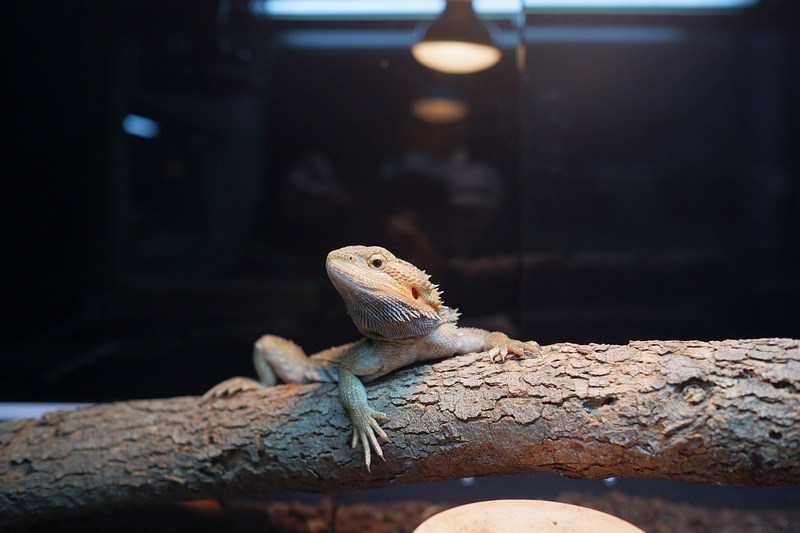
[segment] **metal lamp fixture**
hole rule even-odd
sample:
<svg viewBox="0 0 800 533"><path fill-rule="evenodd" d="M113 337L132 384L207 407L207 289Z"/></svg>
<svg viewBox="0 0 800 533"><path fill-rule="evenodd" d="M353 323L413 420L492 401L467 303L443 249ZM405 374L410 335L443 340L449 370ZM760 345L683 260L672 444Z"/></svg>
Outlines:
<svg viewBox="0 0 800 533"><path fill-rule="evenodd" d="M475 15L471 0L447 0L445 9L439 19L428 27L421 40L412 46L412 53L419 62L432 69L448 73L472 73L487 69L497 63L501 56L501 52L494 44L488 30Z"/></svg>

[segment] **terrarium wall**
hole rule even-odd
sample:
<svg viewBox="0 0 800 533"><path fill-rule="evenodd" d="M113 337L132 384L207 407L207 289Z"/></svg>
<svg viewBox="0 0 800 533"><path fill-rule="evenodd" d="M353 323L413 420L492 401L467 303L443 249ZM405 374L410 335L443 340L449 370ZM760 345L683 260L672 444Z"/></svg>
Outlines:
<svg viewBox="0 0 800 533"><path fill-rule="evenodd" d="M90 402L200 394L225 377L251 374L251 343L265 332L291 337L311 352L358 337L323 269L327 251L350 244L380 244L427 271L443 290L446 303L462 311L464 324L496 329L539 342L624 343L629 340L800 337L800 75L798 21L789 2L773 1L725 14L623 14L515 11L488 16L503 54L497 66L468 76L437 73L417 63L410 53L419 17L279 19L253 8L258 2L149 2L18 2L2 8L13 20L14 102L8 118L15 138L5 185L9 187L6 308L0 400ZM412 113L413 102L428 95L445 95L463 104L467 116L451 122L428 122ZM493 486L488 494L542 494L539 481ZM702 490L691 492L743 505L753 494ZM772 502L797 502L795 492L771 493ZM691 488L669 484L651 490L687 494ZM448 486L447 493L468 499L469 487Z"/></svg>

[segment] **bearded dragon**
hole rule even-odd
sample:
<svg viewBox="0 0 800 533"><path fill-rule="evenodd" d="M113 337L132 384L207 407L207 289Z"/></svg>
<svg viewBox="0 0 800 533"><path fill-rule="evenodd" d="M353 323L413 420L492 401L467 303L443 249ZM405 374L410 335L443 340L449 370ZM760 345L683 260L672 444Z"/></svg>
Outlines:
<svg viewBox="0 0 800 533"><path fill-rule="evenodd" d="M267 334L255 343L253 357L259 381L236 376L217 385L204 394L204 400L227 395L240 391L275 385L279 378L287 383L338 382L338 395L354 426L350 448L362 447L366 466L370 469L371 449L383 459L383 452L376 437L390 441L377 420L389 420L387 415L369 406L364 384L392 371L415 362L437 359L459 354L486 352L493 361L504 360L510 354L539 354L539 345L534 341L524 342L511 339L503 333L474 328L460 328L456 325L459 315L458 311L444 305L437 286L430 282L428 274L379 246L350 246L330 252L327 257L326 268L329 278L343 299L348 312L363 338L355 342L327 349L308 357L293 341Z"/></svg>

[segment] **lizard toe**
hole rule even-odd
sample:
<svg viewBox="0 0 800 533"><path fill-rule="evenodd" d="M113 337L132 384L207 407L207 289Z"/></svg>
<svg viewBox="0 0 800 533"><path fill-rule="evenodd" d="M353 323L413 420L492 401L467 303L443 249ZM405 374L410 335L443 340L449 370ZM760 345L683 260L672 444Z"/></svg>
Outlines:
<svg viewBox="0 0 800 533"><path fill-rule="evenodd" d="M391 418L384 413L374 410L370 408L368 412L361 413L353 417L354 430L351 440L351 448L356 450L359 446L363 449L365 464L369 470L371 465L372 451L381 459L385 460L381 447L378 441L378 437L391 442L385 432L378 423L377 419L389 420Z"/></svg>
<svg viewBox="0 0 800 533"><path fill-rule="evenodd" d="M235 377L224 381L216 385L210 389L202 396L201 401L203 403L216 398L220 398L226 396L230 396L242 391L259 389L263 386L261 383L250 378L240 377Z"/></svg>

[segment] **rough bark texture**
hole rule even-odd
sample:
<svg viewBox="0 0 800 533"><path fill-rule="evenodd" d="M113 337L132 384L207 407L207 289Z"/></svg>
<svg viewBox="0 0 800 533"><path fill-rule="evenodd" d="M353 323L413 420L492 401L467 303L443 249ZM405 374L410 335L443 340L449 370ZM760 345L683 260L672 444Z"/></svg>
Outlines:
<svg viewBox="0 0 800 533"><path fill-rule="evenodd" d="M115 403L0 424L0 529L116 506L248 492L293 490L317 492L375 487L391 484L527 472L548 472L593 479L612 477L655 477L694 482L737 484L800 484L800 341L787 338L713 342L653 341L632 342L625 346L557 344L543 348L543 357L491 363L486 356L466 355L399 371L367 386L371 404L393 418L384 426L392 442L383 445L387 461L374 463L370 473L364 468L362 454L345 448L350 424L330 384L280 386L201 404L197 397Z"/></svg>

